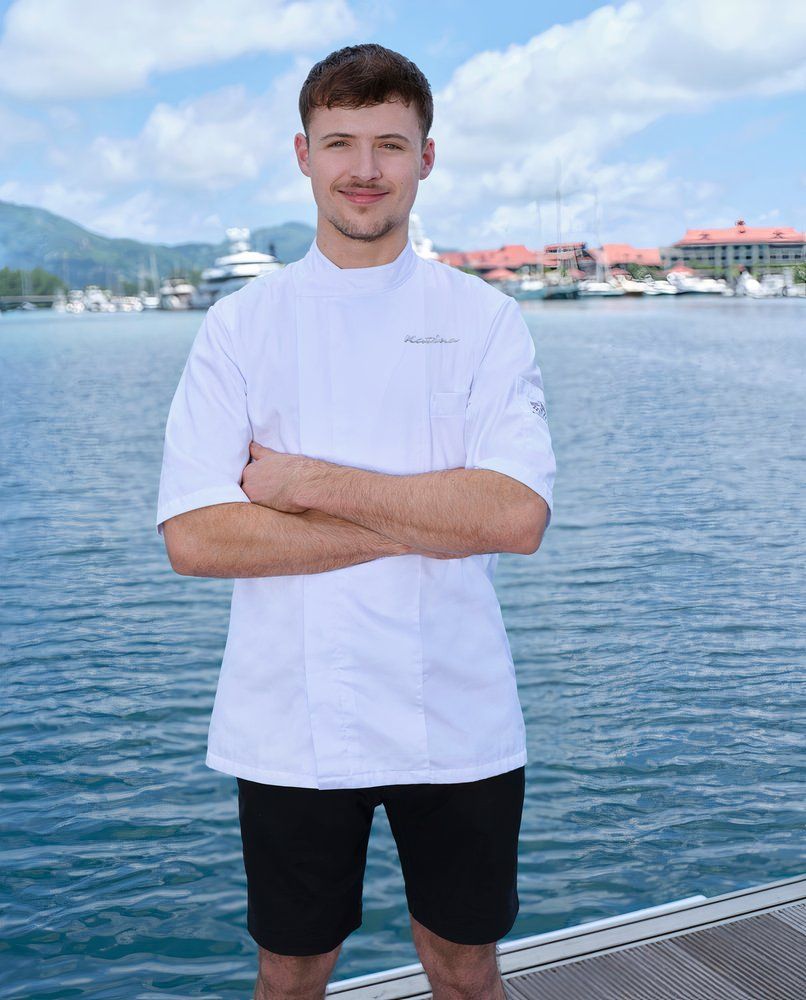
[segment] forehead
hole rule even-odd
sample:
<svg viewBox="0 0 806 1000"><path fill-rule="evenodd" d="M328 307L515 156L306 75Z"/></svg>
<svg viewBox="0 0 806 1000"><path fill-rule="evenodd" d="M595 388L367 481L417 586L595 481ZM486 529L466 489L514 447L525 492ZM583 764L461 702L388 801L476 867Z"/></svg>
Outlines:
<svg viewBox="0 0 806 1000"><path fill-rule="evenodd" d="M419 121L413 102L407 106L398 100L390 100L380 104L357 108L330 107L314 107L309 120L309 133L312 138L332 132L341 132L372 138L386 133L397 132L406 135L415 143L419 135Z"/></svg>

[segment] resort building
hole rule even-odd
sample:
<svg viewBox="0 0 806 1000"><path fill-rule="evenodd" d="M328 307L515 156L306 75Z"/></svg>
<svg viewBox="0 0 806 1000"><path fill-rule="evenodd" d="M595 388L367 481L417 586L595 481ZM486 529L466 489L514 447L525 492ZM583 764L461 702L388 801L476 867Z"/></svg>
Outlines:
<svg viewBox="0 0 806 1000"><path fill-rule="evenodd" d="M732 270L776 269L806 262L806 234L789 227L748 227L741 218L733 227L725 229L688 229L681 240L671 246L659 249L664 268L670 268L679 263L697 270L706 270L725 275Z"/></svg>
<svg viewBox="0 0 806 1000"><path fill-rule="evenodd" d="M530 275L536 273L539 267L541 254L522 245L506 245L496 250L482 250L447 252L439 255L439 260L452 266L468 268L484 276L493 270L504 269L523 275Z"/></svg>
<svg viewBox="0 0 806 1000"><path fill-rule="evenodd" d="M584 243L548 244L543 251L529 249L523 245L507 245L495 250L479 250L448 252L440 254L439 260L452 266L469 268L486 278L494 271L507 270L520 277L533 276L542 272L557 269L563 269L572 276L581 276L595 269L595 261Z"/></svg>

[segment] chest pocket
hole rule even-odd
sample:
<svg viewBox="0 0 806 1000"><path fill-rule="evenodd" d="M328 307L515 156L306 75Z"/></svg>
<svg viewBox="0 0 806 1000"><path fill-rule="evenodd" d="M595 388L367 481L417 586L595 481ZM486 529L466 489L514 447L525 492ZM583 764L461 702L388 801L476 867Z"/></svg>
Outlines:
<svg viewBox="0 0 806 1000"><path fill-rule="evenodd" d="M469 397L469 391L431 392L430 412L432 417L464 417Z"/></svg>
<svg viewBox="0 0 806 1000"><path fill-rule="evenodd" d="M466 459L464 440L465 416L470 393L466 391L436 391L431 393L430 405L431 465L433 471L450 468L464 467Z"/></svg>

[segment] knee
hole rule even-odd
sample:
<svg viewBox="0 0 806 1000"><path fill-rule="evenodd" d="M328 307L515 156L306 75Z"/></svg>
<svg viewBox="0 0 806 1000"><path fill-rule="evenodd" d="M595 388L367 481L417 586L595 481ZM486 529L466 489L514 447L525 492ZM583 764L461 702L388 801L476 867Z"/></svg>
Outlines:
<svg viewBox="0 0 806 1000"><path fill-rule="evenodd" d="M448 965L434 961L426 971L434 996L451 1000L488 1000L499 996L500 985L500 976L495 960L473 962L465 962L460 966Z"/></svg>
<svg viewBox="0 0 806 1000"><path fill-rule="evenodd" d="M255 995L257 1000L322 1000L325 994L325 990L342 946L340 943L336 948L329 952L307 956L294 956L275 953L261 947L259 949L259 965L258 988Z"/></svg>
<svg viewBox="0 0 806 1000"><path fill-rule="evenodd" d="M441 946L435 948L432 941L426 943L421 940L418 953L435 996L449 1000L490 1000L499 995L498 986L500 979L495 943L482 946L463 946L455 945L444 947L449 942L441 942Z"/></svg>

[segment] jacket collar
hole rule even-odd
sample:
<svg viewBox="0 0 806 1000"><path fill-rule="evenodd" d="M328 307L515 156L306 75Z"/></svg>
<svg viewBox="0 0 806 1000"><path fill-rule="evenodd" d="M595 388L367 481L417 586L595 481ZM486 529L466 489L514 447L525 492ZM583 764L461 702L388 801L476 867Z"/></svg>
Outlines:
<svg viewBox="0 0 806 1000"><path fill-rule="evenodd" d="M419 260L409 238L397 258L387 264L358 268L342 268L335 264L322 252L315 239L295 270L295 283L298 294L321 296L347 296L381 294L399 286L413 275Z"/></svg>

